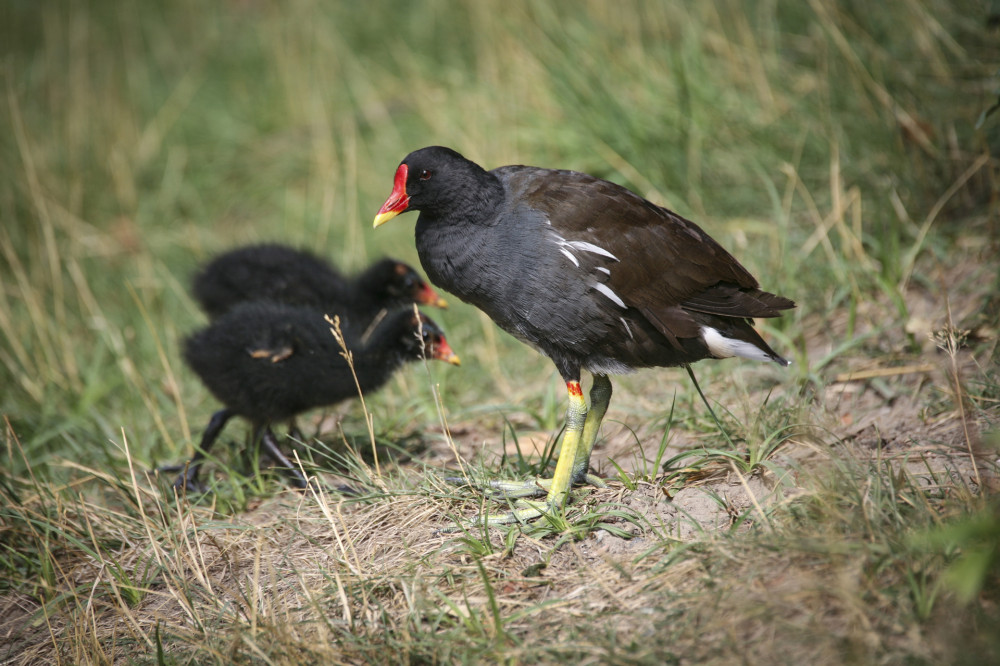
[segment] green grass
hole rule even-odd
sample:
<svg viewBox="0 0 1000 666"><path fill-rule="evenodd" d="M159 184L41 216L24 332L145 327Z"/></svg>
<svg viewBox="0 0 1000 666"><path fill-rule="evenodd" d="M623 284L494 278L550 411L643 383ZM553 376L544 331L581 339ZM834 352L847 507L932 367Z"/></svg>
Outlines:
<svg viewBox="0 0 1000 666"><path fill-rule="evenodd" d="M167 3L5 3L0 9L0 443L0 561L5 661L212 663L551 661L571 658L622 663L757 661L967 663L1000 650L992 634L998 590L996 501L990 495L999 438L997 162L1000 117L981 115L998 100L997 57L985 2L526 2L331 3L185 2ZM198 264L229 246L270 239L315 249L350 271L385 253L417 264L409 215L374 232L370 224L402 156L429 143L452 146L487 167L516 163L579 169L619 182L695 220L739 257L768 289L797 300L798 309L761 329L795 364L788 372L733 361L695 366L724 435L680 370L649 371L617 380L604 437L622 449L602 465L612 490L579 493L563 514L529 527L440 534L482 501L441 481L443 467L520 477L541 471L563 421L563 395L552 366L461 302L435 313L464 365L413 367L367 401L373 432L358 404L344 405L342 427L300 447L306 463L360 486L358 499L287 495L274 477L240 477L243 425L230 425L218 452L216 493L193 504L175 501L146 470L187 456L217 404L180 360L179 341L205 321L187 291ZM837 376L874 369L891 373L851 382ZM539 458L528 447L539 432L550 448Z"/></svg>

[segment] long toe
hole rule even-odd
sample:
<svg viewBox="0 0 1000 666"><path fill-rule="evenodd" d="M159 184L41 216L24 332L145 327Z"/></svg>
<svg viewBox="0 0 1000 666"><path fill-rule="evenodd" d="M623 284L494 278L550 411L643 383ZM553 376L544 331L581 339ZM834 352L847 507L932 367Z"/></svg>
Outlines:
<svg viewBox="0 0 1000 666"><path fill-rule="evenodd" d="M298 474L293 476L292 483L298 489L304 491L310 488L315 491L319 491L321 487L319 481L315 478L311 478L307 479L300 474Z"/></svg>
<svg viewBox="0 0 1000 666"><path fill-rule="evenodd" d="M177 478L173 481L172 486L178 493L203 494L208 492L208 487L197 479L199 468L197 465L192 465L192 461L186 461L181 464L166 465L155 468L155 472L160 475L178 474Z"/></svg>
<svg viewBox="0 0 1000 666"><path fill-rule="evenodd" d="M328 491L350 497L357 497L363 494L363 491L348 484L339 484L335 485L327 486Z"/></svg>
<svg viewBox="0 0 1000 666"><path fill-rule="evenodd" d="M559 509L546 501L542 501L521 499L516 502L509 512L498 514L483 514L472 519L471 524L476 525L497 526L518 523L526 523L550 514Z"/></svg>
<svg viewBox="0 0 1000 666"><path fill-rule="evenodd" d="M537 479L526 481L508 481L484 479L469 479L454 476L445 478L447 482L453 485L467 487L472 487L482 492L488 497L495 500L543 497L547 494L551 485L551 479Z"/></svg>
<svg viewBox="0 0 1000 666"><path fill-rule="evenodd" d="M208 486L195 478L190 478L185 474L181 474L175 481L172 486L178 495L203 495L209 492Z"/></svg>
<svg viewBox="0 0 1000 666"><path fill-rule="evenodd" d="M495 500L537 498L546 496L551 488L552 478L537 478L525 481L511 481L484 479L477 479L452 476L445 479L450 484L463 487L472 487L482 492L488 497ZM599 477L593 474L588 473L578 481L574 483L573 487L587 485L597 488L608 488L607 483Z"/></svg>
<svg viewBox="0 0 1000 666"><path fill-rule="evenodd" d="M609 488L608 484L601 478L596 475L589 473L587 473L584 478L584 483L591 486L598 488Z"/></svg>

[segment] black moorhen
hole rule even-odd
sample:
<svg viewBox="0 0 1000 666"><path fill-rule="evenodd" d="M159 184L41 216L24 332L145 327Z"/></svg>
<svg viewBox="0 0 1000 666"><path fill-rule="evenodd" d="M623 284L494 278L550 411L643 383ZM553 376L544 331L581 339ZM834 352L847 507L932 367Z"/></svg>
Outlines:
<svg viewBox="0 0 1000 666"><path fill-rule="evenodd" d="M192 292L204 311L214 320L239 303L252 300L267 300L289 304L321 307L328 313L358 319L361 326L366 326L381 311L415 303L446 308L446 302L439 297L411 266L387 257L375 263L354 278L345 278L328 262L312 253L277 244L262 244L233 249L211 260L194 278Z"/></svg>
<svg viewBox="0 0 1000 666"><path fill-rule="evenodd" d="M224 407L213 415L203 435L199 449L173 486L199 492L205 488L196 480L202 460L228 420L235 415L246 417L252 423L252 441L260 441L267 454L290 475L298 488L306 488L306 479L279 449L270 425L315 407L328 406L357 395L358 388L342 350L322 312L314 308L259 301L240 304L185 340L183 354L187 363ZM343 329L344 340L353 357L354 368L361 391L367 394L380 388L402 364L424 358L441 360L458 365L458 357L453 353L441 329L431 319L408 308L391 312L364 337L350 327Z"/></svg>
<svg viewBox="0 0 1000 666"><path fill-rule="evenodd" d="M421 211L415 229L416 245L423 268L433 283L481 309L505 330L551 358L567 385L569 400L566 429L553 478L525 484L488 484L514 498L548 493L545 503L521 500L510 514L483 517L492 524L535 518L563 504L571 485L585 481L601 486L603 482L588 474L590 455L611 396L610 374L621 374L645 367L681 366L706 358L742 357L788 365L753 329L751 317L775 317L795 304L790 300L758 289L758 282L737 260L694 223L618 185L580 172L513 165L487 171L448 147L427 147L408 154L395 172L393 191L374 219L375 228L408 209ZM594 374L589 413L580 384L582 368Z"/></svg>
<svg viewBox="0 0 1000 666"><path fill-rule="evenodd" d="M237 248L219 255L205 265L195 276L192 286L193 295L210 318L217 318L239 303L254 300L262 300L322 308L324 313L340 315L342 326L360 329L369 326L380 313L409 304L430 305L445 308L446 304L411 266L394 259L386 258L378 261L354 278L346 278L327 261L310 252L275 243L266 243ZM290 431L297 439L303 437L293 422Z"/></svg>

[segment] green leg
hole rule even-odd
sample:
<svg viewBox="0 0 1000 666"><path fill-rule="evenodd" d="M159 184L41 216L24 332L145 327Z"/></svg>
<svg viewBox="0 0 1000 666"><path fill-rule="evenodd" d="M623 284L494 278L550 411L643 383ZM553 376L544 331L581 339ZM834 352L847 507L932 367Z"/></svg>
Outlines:
<svg viewBox="0 0 1000 666"><path fill-rule="evenodd" d="M591 406L589 412L579 382L574 381L566 382L569 398L566 425L554 475L551 479L537 479L531 482L487 482L482 485L496 492L499 497L509 499L539 496L546 493L545 501L518 500L512 511L504 514L482 516L476 521L494 525L531 520L563 506L573 484L585 482L598 487L606 487L605 483L597 477L588 473L590 457L611 396L611 382L605 375L595 375L591 394Z"/></svg>
<svg viewBox="0 0 1000 666"><path fill-rule="evenodd" d="M581 443L577 450L574 462L572 483L579 483L586 482L591 485L604 488L608 485L598 477L589 473L590 458L599 433L600 427L609 405L612 392L612 384L606 375L594 375L590 395L590 408L583 427Z"/></svg>
<svg viewBox="0 0 1000 666"><path fill-rule="evenodd" d="M588 409L579 382L572 381L567 383L569 398L566 427L555 471L547 497L547 503L551 506L560 506L564 503L569 488L572 484L574 479L575 465L582 442L582 438L587 420Z"/></svg>

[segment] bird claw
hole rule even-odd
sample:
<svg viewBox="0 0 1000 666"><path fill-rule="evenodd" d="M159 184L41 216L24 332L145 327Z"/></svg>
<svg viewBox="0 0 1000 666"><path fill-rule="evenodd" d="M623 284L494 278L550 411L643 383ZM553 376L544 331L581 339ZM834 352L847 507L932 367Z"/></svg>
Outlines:
<svg viewBox="0 0 1000 666"><path fill-rule="evenodd" d="M542 497L547 494L551 485L551 479L538 478L527 481L509 481L482 479L468 479L464 477L447 477L446 481L452 485L463 486L468 485L482 492L491 499L498 500Z"/></svg>
<svg viewBox="0 0 1000 666"><path fill-rule="evenodd" d="M473 524L491 526L496 526L517 523L523 524L535 519L551 514L559 508L555 503L548 501L536 501L521 499L516 502L511 510L504 514L485 514L472 519Z"/></svg>
<svg viewBox="0 0 1000 666"><path fill-rule="evenodd" d="M585 483L594 487L604 489L609 487L607 483L601 478L591 473L587 473L584 477L584 481Z"/></svg>
<svg viewBox="0 0 1000 666"><path fill-rule="evenodd" d="M543 497L549 493L552 483L552 478L537 478L526 481L481 480L462 477L447 477L446 481L452 485L463 486L469 485L483 492L491 499L498 500L514 500ZM593 474L588 473L574 480L572 486L587 485L599 488L608 488L607 483L599 477Z"/></svg>
<svg viewBox="0 0 1000 666"><path fill-rule="evenodd" d="M469 528L510 525L516 523L525 524L530 521L553 513L555 509L547 500L537 501L521 499L513 504L509 512L502 514L483 514L464 520L452 526L442 528L437 531L445 534L465 531Z"/></svg>
<svg viewBox="0 0 1000 666"><path fill-rule="evenodd" d="M481 514L468 521L469 526L497 526L518 523L522 524L554 513L564 505L562 497L552 497L542 500L528 498L541 498L550 494L552 482L552 478L538 478L527 481L508 481L468 479L464 477L447 477L446 481L454 485L464 486L469 485L482 491L488 498L496 501L515 500L510 511L502 514ZM588 485L599 488L608 488L607 483L599 477L588 473L574 481L573 486Z"/></svg>
<svg viewBox="0 0 1000 666"><path fill-rule="evenodd" d="M208 493L209 489L207 485L196 479L190 478L183 472L173 483L172 487L179 496L186 494L189 495L203 495Z"/></svg>
<svg viewBox="0 0 1000 666"><path fill-rule="evenodd" d="M158 467L153 470L157 475L180 474L170 486L179 494L187 493L194 495L200 495L208 492L208 487L204 484L195 478L197 469L191 467L191 461L187 461L182 464L165 465Z"/></svg>

